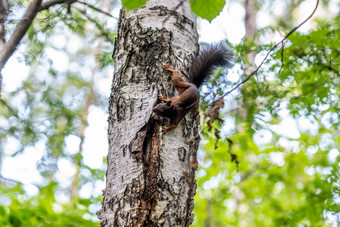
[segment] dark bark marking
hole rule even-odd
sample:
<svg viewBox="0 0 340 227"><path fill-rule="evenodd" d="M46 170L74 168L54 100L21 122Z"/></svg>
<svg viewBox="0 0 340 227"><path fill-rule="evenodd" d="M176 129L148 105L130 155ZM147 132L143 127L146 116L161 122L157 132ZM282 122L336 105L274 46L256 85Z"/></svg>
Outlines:
<svg viewBox="0 0 340 227"><path fill-rule="evenodd" d="M184 147L180 147L179 149L178 147L178 156L180 161L184 162L186 156L186 152L187 152L185 148Z"/></svg>
<svg viewBox="0 0 340 227"><path fill-rule="evenodd" d="M154 209L156 205L155 201L157 200L158 188L158 176L160 163L159 150L159 138L158 131L154 125L155 124L151 124L150 131L151 132L147 137L148 142L145 146L145 156L143 169L144 179L144 183L145 185L141 200L142 208L146 208L145 212L141 209L142 218L140 223L143 223L143 226L157 226L153 222L151 218L151 214Z"/></svg>
<svg viewBox="0 0 340 227"><path fill-rule="evenodd" d="M190 28L194 28L195 25L194 22L185 16L181 14L180 14L176 11L168 8L164 6L156 6L149 9L152 10L159 11L158 15L167 17L170 15L176 18L176 25L178 25L182 28L184 24L188 24L192 27Z"/></svg>
<svg viewBox="0 0 340 227"><path fill-rule="evenodd" d="M148 146L148 142L151 136L152 132L153 128L154 130L155 120L152 118L150 118L147 124L144 125L136 134L136 135L129 145L129 150L130 152L134 157L138 163L145 163L145 159L148 154L147 153Z"/></svg>
<svg viewBox="0 0 340 227"><path fill-rule="evenodd" d="M126 155L126 147L123 147L122 151L123 149L123 157L127 156Z"/></svg>
<svg viewBox="0 0 340 227"><path fill-rule="evenodd" d="M125 72L127 72L127 68L130 66L127 64L131 64L133 61L134 51L132 50L130 50L127 55L126 63L121 67L119 72L115 74L121 75L120 76L118 81L117 80L117 85L120 86L127 85L121 83L121 79L122 79L127 76L130 76ZM123 80L127 83L132 80L130 79L132 78L125 80Z"/></svg>
<svg viewBox="0 0 340 227"><path fill-rule="evenodd" d="M117 103L116 106L117 111L116 113L116 117L118 122L122 120L123 118L124 120L125 112L126 102L124 98L120 97L119 97L116 103Z"/></svg>
<svg viewBox="0 0 340 227"><path fill-rule="evenodd" d="M130 109L130 114L129 119L131 120L133 116L134 111L135 101L131 100L129 107Z"/></svg>
<svg viewBox="0 0 340 227"><path fill-rule="evenodd" d="M143 106L143 99L140 100L140 105L138 109L141 111Z"/></svg>
<svg viewBox="0 0 340 227"><path fill-rule="evenodd" d="M188 173L188 179L192 179L192 181L188 183L189 188L187 198L186 205L187 203L186 210L186 219L185 217L186 222L184 225L184 226L188 226L193 222L194 218L192 211L194 208L194 195L196 194L196 190L197 186L195 177L194 176L194 169Z"/></svg>
<svg viewBox="0 0 340 227"><path fill-rule="evenodd" d="M140 51L142 52L140 53L146 53L145 55L141 54L139 56L139 61L137 64L142 66L146 68L155 65L159 60L161 53L162 55L163 50L162 43L158 42L150 42L152 43L147 43L142 46Z"/></svg>

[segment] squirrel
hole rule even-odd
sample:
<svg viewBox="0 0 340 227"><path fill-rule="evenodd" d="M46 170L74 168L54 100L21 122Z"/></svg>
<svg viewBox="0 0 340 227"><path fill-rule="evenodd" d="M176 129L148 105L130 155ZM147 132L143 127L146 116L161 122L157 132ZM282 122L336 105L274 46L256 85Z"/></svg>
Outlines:
<svg viewBox="0 0 340 227"><path fill-rule="evenodd" d="M172 80L173 86L178 90L178 96L167 99L161 96L158 98L164 103L160 103L153 108L153 111L156 115L170 119L170 123L168 127L164 127L163 132L165 133L174 129L175 129L188 112L198 110L199 106L200 94L198 89L207 77L218 67L232 67L232 55L231 51L221 44L219 45L210 45L205 47L200 51L199 55L195 57L189 71L189 79L187 82L180 72L174 69L169 65L164 65L163 68L168 71L172 72Z"/></svg>

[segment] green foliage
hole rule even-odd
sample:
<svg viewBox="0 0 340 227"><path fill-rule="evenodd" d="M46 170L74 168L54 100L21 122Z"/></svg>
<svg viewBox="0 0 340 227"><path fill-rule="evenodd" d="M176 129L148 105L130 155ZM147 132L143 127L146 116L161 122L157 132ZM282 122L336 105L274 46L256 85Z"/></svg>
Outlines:
<svg viewBox="0 0 340 227"><path fill-rule="evenodd" d="M191 9L197 16L201 17L210 21L219 15L223 8L226 2L225 0L190 0ZM148 1L146 0L122 0L123 5L127 10L128 11L142 7ZM180 4L180 2L177 3Z"/></svg>
<svg viewBox="0 0 340 227"><path fill-rule="evenodd" d="M5 187L1 186L0 190L2 193L0 196L1 201L5 201L6 205L0 204L0 226L6 227L19 226L89 226L100 226L91 220L91 215L87 208L88 205L97 201L94 199L80 199L69 204L65 204L59 203L55 200L54 195L57 190L57 184L51 184L40 188L40 195L29 198L25 194L25 192L21 186L17 184L14 186L12 182Z"/></svg>
<svg viewBox="0 0 340 227"><path fill-rule="evenodd" d="M340 142L339 126L340 61L339 57L340 42L340 16L330 21L319 21L316 29L307 34L294 33L285 45L282 63L281 50L277 51L264 69L242 87L239 98L241 106L234 108L228 106L230 112L224 113L229 119L233 118L236 126L213 124L217 128L235 128L222 136L216 150L213 133L204 133L203 144L199 157L200 166L197 175L198 190L195 199L195 221L193 226L329 226L329 222L334 224L339 223L340 208L339 204L340 190ZM247 50L255 48L254 44L247 41L235 48L244 57ZM233 142L231 152L237 156L239 167L232 160L228 152L229 144L226 137ZM256 49L266 53L272 46L263 46ZM288 117L294 125L283 125ZM292 129L287 132L279 131L284 126ZM246 113L245 117L239 116L240 112ZM230 90L222 87L223 91ZM329 216L334 218L331 222Z"/></svg>
<svg viewBox="0 0 340 227"><path fill-rule="evenodd" d="M204 130L202 148L199 152L199 169L197 173L197 193L195 197L195 220L192 226L327 226L329 214L339 222L340 172L339 96L340 68L339 55L340 17L336 17L333 21L319 21L317 29L307 34L294 33L285 45L282 62L280 51L276 52L256 76L245 84L237 96L239 106L235 106L235 100L226 100L225 124L216 122L212 125L221 131L222 137L215 147L214 133ZM37 186L38 194L28 197L23 185L0 179L0 226L97 226L91 205L99 205L100 198L92 196L88 199L70 196L70 188L64 187L55 179L59 160L66 159L79 166L78 178L73 182L78 189L89 183L94 189L98 179L104 179L105 172L101 169L93 169L85 164L81 153L69 154L66 149L66 139L72 136L80 138L80 128L87 125L83 117L87 110L85 102L91 95L92 80L80 73L81 69L87 69L94 55L100 68L111 65L112 43L115 34L103 24L99 23L97 15L76 5L72 5L71 14L67 14L65 5L41 12L30 29L18 55L20 60L30 67L30 73L21 86L0 98L0 148L4 148L8 140L13 139L19 143L18 149L6 156L15 157L40 143L44 144L44 155L36 165L45 182ZM59 35L68 38L76 34L78 39L92 45L82 46L75 52L66 54L70 63L65 70L58 70L55 66L54 58L47 54L52 50L56 53L68 53L67 44L59 45L50 40ZM206 85L205 104L215 96L221 95L237 84L229 82L220 69ZM191 1L192 10L199 16L211 20L218 15L226 1ZM273 45L258 46L253 42L246 40L235 48L239 56L237 63L247 64L246 55L248 51L257 50L265 54ZM9 21L6 28L7 35L13 30L13 15L28 5L30 1L11 1L9 5ZM298 130L297 136L278 131L287 117L297 123L297 130L292 126L291 132ZM91 107L105 108L100 93L94 90ZM146 1L123 1L123 5L129 10L140 7ZM99 53L93 53L88 49L101 38L105 39ZM58 194L68 197L68 202L59 201ZM228 151L230 145L226 138L232 140L231 155ZM232 160L232 155L236 155L239 165ZM5 157L2 150L0 156Z"/></svg>
<svg viewBox="0 0 340 227"><path fill-rule="evenodd" d="M123 5L127 10L128 11L139 8L146 4L147 0L122 0L122 3Z"/></svg>
<svg viewBox="0 0 340 227"><path fill-rule="evenodd" d="M29 153L33 156L42 151L42 157L36 164L36 170L40 172L41 181L35 185L36 194L28 197L26 184L14 183L3 178L0 172L0 226L99 226L94 216L100 205L100 194L85 199L76 194L71 195L70 190L80 191L84 185L89 186L94 191L97 184L103 182L105 174L104 169L95 169L85 164L81 150L70 152L67 148L67 139L73 137L81 141L83 134L82 129L87 126L87 114L91 108L100 108L105 110L106 100L96 87L96 82L90 76L103 77L102 69L112 64L112 45L115 34L101 19L103 15L89 7L84 11L84 6L76 3L71 5L71 13L67 14L67 6L62 4L43 11L39 12L16 53L15 58L19 60L18 72L4 75L4 85L11 80L17 80L24 73L20 70L26 65L29 69L19 86L7 92L4 88L0 102L0 162ZM17 13L25 9L31 1L11 1L9 5L8 23L6 20L6 34L11 34L17 21ZM71 185L65 186L57 177L60 171L58 162L62 160L67 160L79 171L68 180L73 181ZM5 150L12 141L16 146L10 151ZM61 69L59 62L66 59L66 64ZM58 199L60 196L66 198L66 202ZM93 5L97 2L86 2ZM98 48L97 52L93 52L94 48Z"/></svg>
<svg viewBox="0 0 340 227"><path fill-rule="evenodd" d="M219 15L223 8L226 2L225 0L190 0L191 8L194 13L198 16L206 19L210 21Z"/></svg>

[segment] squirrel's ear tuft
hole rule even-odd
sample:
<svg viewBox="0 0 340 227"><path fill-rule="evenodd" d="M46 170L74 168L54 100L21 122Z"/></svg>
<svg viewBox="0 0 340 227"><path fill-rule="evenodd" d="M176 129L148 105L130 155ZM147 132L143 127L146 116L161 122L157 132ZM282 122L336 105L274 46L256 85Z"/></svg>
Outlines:
<svg viewBox="0 0 340 227"><path fill-rule="evenodd" d="M172 101L169 101L166 103L169 107L171 105Z"/></svg>

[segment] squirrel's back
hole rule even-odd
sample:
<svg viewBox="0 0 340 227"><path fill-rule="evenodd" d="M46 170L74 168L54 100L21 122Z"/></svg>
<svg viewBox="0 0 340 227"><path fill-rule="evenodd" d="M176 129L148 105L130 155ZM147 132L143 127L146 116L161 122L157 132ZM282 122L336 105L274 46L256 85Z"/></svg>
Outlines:
<svg viewBox="0 0 340 227"><path fill-rule="evenodd" d="M198 56L196 56L192 64L191 68L189 72L189 81L199 87L210 74L218 67L230 67L233 65L232 62L233 55L229 49L219 43L218 45L210 45L202 47Z"/></svg>

